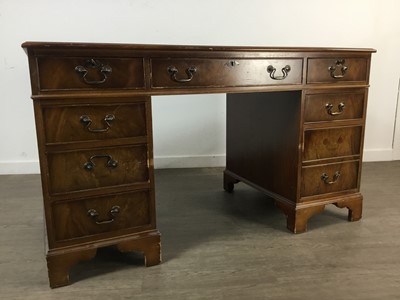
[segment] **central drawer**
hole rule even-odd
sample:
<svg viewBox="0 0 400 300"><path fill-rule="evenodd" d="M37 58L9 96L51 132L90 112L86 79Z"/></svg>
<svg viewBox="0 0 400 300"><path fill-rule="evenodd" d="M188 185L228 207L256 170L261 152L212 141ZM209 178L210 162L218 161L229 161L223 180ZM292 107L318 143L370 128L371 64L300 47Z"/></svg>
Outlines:
<svg viewBox="0 0 400 300"><path fill-rule="evenodd" d="M150 208L150 199L149 192L145 191L131 193L112 195L105 197L91 198L89 199L55 203L52 210L52 217L55 230L55 237L56 241L60 241L99 234L104 234L110 232L114 235L119 231L123 232L125 230L151 225Z"/></svg>
<svg viewBox="0 0 400 300"><path fill-rule="evenodd" d="M163 59L152 59L151 63L152 71L152 88L203 87L247 86L258 85L302 84L302 71L303 59L234 59Z"/></svg>
<svg viewBox="0 0 400 300"><path fill-rule="evenodd" d="M146 183L149 181L148 160L148 150L146 145L137 145L111 148L72 151L62 152L52 152L48 153L48 166L50 177L50 188L51 194L55 194L99 188L104 187L114 186L138 183Z"/></svg>

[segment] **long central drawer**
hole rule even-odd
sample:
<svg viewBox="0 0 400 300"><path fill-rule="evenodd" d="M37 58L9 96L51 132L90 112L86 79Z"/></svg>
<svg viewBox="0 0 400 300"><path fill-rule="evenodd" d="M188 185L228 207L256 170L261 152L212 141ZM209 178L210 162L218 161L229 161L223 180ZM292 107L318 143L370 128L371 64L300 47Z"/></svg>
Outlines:
<svg viewBox="0 0 400 300"><path fill-rule="evenodd" d="M234 59L161 59L152 59L151 63L152 71L152 88L205 87L244 86L260 85L301 84L302 80L302 73L303 59Z"/></svg>

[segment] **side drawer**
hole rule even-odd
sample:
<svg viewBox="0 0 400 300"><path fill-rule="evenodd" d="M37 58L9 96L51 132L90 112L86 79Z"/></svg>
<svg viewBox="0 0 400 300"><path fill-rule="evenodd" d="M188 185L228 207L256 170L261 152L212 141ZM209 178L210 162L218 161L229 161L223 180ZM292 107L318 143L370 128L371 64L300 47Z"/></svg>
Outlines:
<svg viewBox="0 0 400 300"><path fill-rule="evenodd" d="M360 58L345 57L341 58L308 58L307 83L324 83L347 82L360 82L364 83L367 82L367 72L368 58Z"/></svg>
<svg viewBox="0 0 400 300"><path fill-rule="evenodd" d="M152 71L152 87L157 88L214 87L237 86L269 85L286 84L302 84L302 71L303 59L237 59L233 58L229 59L159 59L152 59L151 63Z"/></svg>
<svg viewBox="0 0 400 300"><path fill-rule="evenodd" d="M142 102L129 104L103 105L81 103L76 105L46 106L43 107L43 114L45 122L44 127L45 129L46 143L74 142L81 141L87 141L144 136L146 136L146 103Z"/></svg>
<svg viewBox="0 0 400 300"><path fill-rule="evenodd" d="M363 91L358 93L338 93L316 94L308 94L305 98L305 108L304 121L307 122L334 121L332 120L362 119L364 116L364 108L365 94Z"/></svg>
<svg viewBox="0 0 400 300"><path fill-rule="evenodd" d="M83 57L64 57L38 56L37 62L39 73L39 85L41 91L66 90L111 89L109 88L120 89L133 89L144 88L144 71L142 58L113 58L101 57L97 58Z"/></svg>
<svg viewBox="0 0 400 300"><path fill-rule="evenodd" d="M347 191L359 189L358 188L359 161L348 161L348 162L304 167L302 168L301 185L301 197L315 196L323 194Z"/></svg>
<svg viewBox="0 0 400 300"><path fill-rule="evenodd" d="M81 200L54 203L52 207L52 216L54 227L55 240L59 242L61 241L111 232L113 232L114 237L118 232L123 233L130 229L146 226L151 226L150 207L150 199L149 192L145 191L114 195L110 195L106 197L93 198Z"/></svg>
<svg viewBox="0 0 400 300"><path fill-rule="evenodd" d="M319 129L305 130L304 135L304 144L303 161L308 161L329 158L350 156L355 155L359 155L361 150L362 126L355 126L353 127L343 127L324 129Z"/></svg>
<svg viewBox="0 0 400 300"><path fill-rule="evenodd" d="M75 191L79 191L104 187L123 185L138 183L147 183L149 179L148 164L148 151L146 145L138 145L134 146L126 146L122 147L72 151L62 152L51 152L47 154L48 166L50 177L50 190L52 194L65 193Z"/></svg>

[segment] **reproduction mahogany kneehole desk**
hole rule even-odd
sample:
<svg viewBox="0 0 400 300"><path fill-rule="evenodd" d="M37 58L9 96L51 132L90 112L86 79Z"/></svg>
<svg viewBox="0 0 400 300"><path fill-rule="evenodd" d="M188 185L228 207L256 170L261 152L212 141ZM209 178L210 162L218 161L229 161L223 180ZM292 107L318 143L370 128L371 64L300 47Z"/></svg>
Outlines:
<svg viewBox="0 0 400 300"><path fill-rule="evenodd" d="M48 247L47 258L50 286L55 287L69 284L69 268L80 261L94 258L97 248L114 245L121 251L140 251L144 253L146 267L160 263L160 234L156 227L151 102L151 95L214 93L227 93L227 134L226 167L224 174L224 189L232 193L235 183L242 181L271 196L287 216L287 228L296 233L305 232L308 218L322 211L327 204L349 209L348 220L353 221L361 219L363 197L359 192L370 63L372 49L227 47L27 42L22 45L28 55L39 151Z"/></svg>

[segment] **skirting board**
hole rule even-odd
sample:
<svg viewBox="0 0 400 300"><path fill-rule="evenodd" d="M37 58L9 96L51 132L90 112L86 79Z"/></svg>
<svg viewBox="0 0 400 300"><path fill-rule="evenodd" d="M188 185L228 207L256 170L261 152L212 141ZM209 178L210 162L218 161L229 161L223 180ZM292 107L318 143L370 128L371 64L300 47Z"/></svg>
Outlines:
<svg viewBox="0 0 400 300"><path fill-rule="evenodd" d="M219 155L189 156L156 156L154 159L156 169L175 168L191 168L214 167L224 167L226 160L225 155L221 154ZM0 175L11 174L40 174L39 161L15 161L1 162L0 160ZM399 158L394 157L394 153L393 149L372 149L364 151L363 161L367 162L378 161L391 161Z"/></svg>
<svg viewBox="0 0 400 300"><path fill-rule="evenodd" d="M226 162L226 156L221 154L222 155L215 155L193 156L156 156L154 159L154 164L156 169L177 168L191 168L214 167L221 167L225 166Z"/></svg>
<svg viewBox="0 0 400 300"><path fill-rule="evenodd" d="M39 161L37 160L35 161L0 161L0 175L17 174L39 174L40 172Z"/></svg>
<svg viewBox="0 0 400 300"><path fill-rule="evenodd" d="M388 161L395 160L394 156L394 152L393 149L389 148L390 149L365 149L363 155L363 160L364 162L383 161Z"/></svg>

